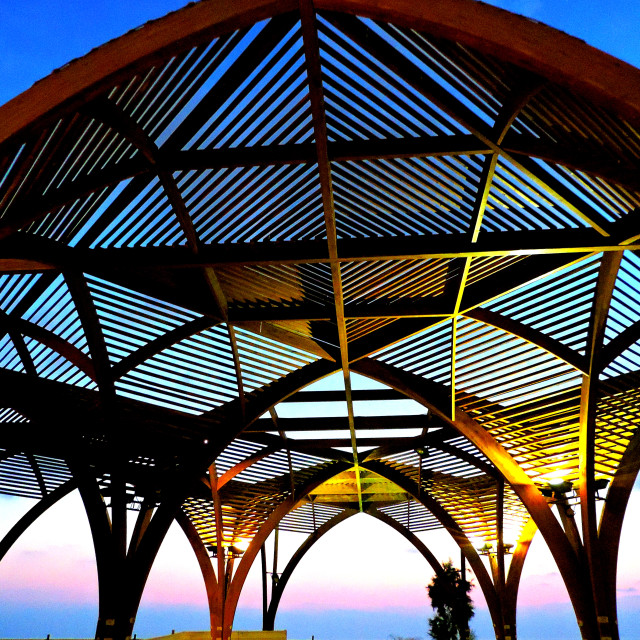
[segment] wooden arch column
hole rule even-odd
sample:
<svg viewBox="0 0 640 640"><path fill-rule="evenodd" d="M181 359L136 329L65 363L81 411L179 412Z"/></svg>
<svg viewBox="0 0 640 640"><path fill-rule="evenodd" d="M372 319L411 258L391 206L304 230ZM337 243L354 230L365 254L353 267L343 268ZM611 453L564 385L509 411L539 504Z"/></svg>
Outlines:
<svg viewBox="0 0 640 640"><path fill-rule="evenodd" d="M530 478L506 450L483 428L474 420L460 409L456 409L454 420L450 414L450 401L441 385L375 360L363 359L350 365L354 371L388 385L403 393L426 407L468 439L494 464L522 501L544 538L555 560L568 592L582 636L586 640L600 637L595 612L595 606L590 577L561 525L553 514L546 500Z"/></svg>
<svg viewBox="0 0 640 640"><path fill-rule="evenodd" d="M607 493L606 499L601 515L598 535L602 557L603 581L612 614L617 619L616 589L618 557L621 533L626 507L640 469L640 430L636 430L635 434L627 447Z"/></svg>
<svg viewBox="0 0 640 640"><path fill-rule="evenodd" d="M204 559L201 548L197 553L209 597L212 640L229 640L239 597L250 568L264 543L280 522L288 513L302 504L302 499L289 495L272 512L251 541L246 551L239 557L225 554L214 559L217 569L217 576L209 559L209 566L203 569ZM302 486L296 488L296 496L305 496L321 484L335 475L349 468L349 463L338 462L322 469ZM192 543L194 550L201 545ZM183 527L186 534L189 527Z"/></svg>
<svg viewBox="0 0 640 640"><path fill-rule="evenodd" d="M95 640L130 640L141 598L152 564L174 518L180 503L176 496L165 496L159 504L145 501L142 505L128 543L126 486L124 478L117 473L112 475L109 493L111 501L111 512L107 507L99 482L91 471L76 464L73 469L89 523L93 540L98 577L99 604Z"/></svg>
<svg viewBox="0 0 640 640"><path fill-rule="evenodd" d="M497 571L492 571L493 576L490 575L473 545L461 528L454 519L438 501L423 491L418 491L418 487L409 478L378 461L364 463L364 467L395 483L408 493L417 501L425 506L450 534L471 566L485 598L492 620L497 640L515 640L515 615L507 614L505 605L506 582L502 573L501 583ZM521 544L522 538L518 542L520 550L509 588L517 594L517 586L519 581L520 571L528 550L528 544ZM511 577L511 566L509 573Z"/></svg>
<svg viewBox="0 0 640 640"><path fill-rule="evenodd" d="M176 521L183 531L194 552L202 574L207 594L207 598L210 616L210 628L214 630L217 620L214 616L219 606L218 599L218 583L217 578L212 566L208 552L195 527L183 510L180 510L176 516Z"/></svg>
<svg viewBox="0 0 640 640"><path fill-rule="evenodd" d="M285 568L274 585L267 611L265 612L263 630L273 630L275 625L275 619L280 601L284 591L295 569L306 554L323 535L360 511L345 509L326 522L314 532L309 535L296 551L287 564ZM435 556L417 536L401 525L397 521L383 513L376 510L369 510L364 512L390 526L408 540L428 562L436 573L442 573L442 568Z"/></svg>
<svg viewBox="0 0 640 640"><path fill-rule="evenodd" d="M537 530L535 523L531 517L522 529L514 551L506 578L502 595L502 608L505 636L505 640L516 640L517 634L517 599L523 565L530 547L531 542Z"/></svg>
<svg viewBox="0 0 640 640"><path fill-rule="evenodd" d="M263 630L273 630L275 625L275 619L278 607L285 588L295 569L306 554L315 543L324 535L336 526L357 513L357 510L345 509L331 518L307 537L293 555L282 572L279 576L277 582L274 581L268 608L264 613L263 620Z"/></svg>

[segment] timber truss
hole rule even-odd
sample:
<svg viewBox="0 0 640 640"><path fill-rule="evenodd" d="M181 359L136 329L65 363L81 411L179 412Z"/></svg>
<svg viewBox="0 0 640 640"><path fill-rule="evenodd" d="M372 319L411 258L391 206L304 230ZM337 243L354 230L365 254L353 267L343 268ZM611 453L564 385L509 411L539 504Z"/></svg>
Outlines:
<svg viewBox="0 0 640 640"><path fill-rule="evenodd" d="M213 638L228 638L243 580L271 532L286 528L309 536L273 585L270 603L265 600L265 628L272 628L282 591L300 558L319 537L354 513L365 512L399 530L438 571L440 564L415 533L443 527L451 533L485 594L499 640L515 639L517 585L530 540L539 529L558 564L584 638L618 638L615 595L617 554L623 515L640 463L638 424L640 405L640 72L550 28L469 0L442 3L348 0L202 0L103 46L58 71L0 109L0 422L0 492L36 498L37 503L0 544L0 558L37 517L69 492L79 490L92 527L100 587L97 637L126 639L131 633L148 572L170 524L179 522L199 559L209 599ZM128 533L126 513L138 510L135 529ZM599 520L595 500L607 496ZM340 386L317 383L333 374Z"/></svg>

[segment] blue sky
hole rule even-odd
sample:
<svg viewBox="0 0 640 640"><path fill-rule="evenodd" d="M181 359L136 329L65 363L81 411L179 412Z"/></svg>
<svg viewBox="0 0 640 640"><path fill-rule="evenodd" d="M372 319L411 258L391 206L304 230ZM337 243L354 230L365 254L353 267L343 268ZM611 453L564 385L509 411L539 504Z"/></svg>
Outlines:
<svg viewBox="0 0 640 640"><path fill-rule="evenodd" d="M290 638L309 638L313 633L318 640L385 640L391 635L426 636L427 601L424 589L431 576L431 571L399 535L360 515L324 538L302 563L286 591L276 626L288 628ZM97 587L89 533L77 496L70 496L33 526L0 565L0 637L92 637L95 628ZM106 0L55 2L51 0L0 0L0 104L6 102L54 69L140 24L188 4L182 0ZM554 26L634 65L640 66L640 5L639 1L579 0L514 0L490 3ZM153 570L135 630L141 638L177 630L205 628L208 620L202 583L195 560L179 531L173 530ZM521 640L578 638L577 628L558 575L540 538L535 538L523 578L519 636ZM632 560L622 567L620 600L622 637L640 638L633 621L640 611L640 583L633 534L639 526L640 496L635 492L623 534L623 552ZM258 582L256 574L250 576L237 619L238 628L260 626ZM0 496L0 536L33 503ZM442 531L424 537L441 556L459 558L456 548ZM473 625L480 640L492 638L490 622L477 593L478 613ZM363 533L370 543L355 544ZM292 547L296 540L283 540Z"/></svg>

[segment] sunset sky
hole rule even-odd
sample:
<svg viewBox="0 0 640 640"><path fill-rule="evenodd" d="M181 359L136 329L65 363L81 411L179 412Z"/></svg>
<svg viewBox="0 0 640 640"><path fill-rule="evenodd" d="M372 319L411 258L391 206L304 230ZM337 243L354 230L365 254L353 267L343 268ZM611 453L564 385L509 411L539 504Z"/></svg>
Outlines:
<svg viewBox="0 0 640 640"><path fill-rule="evenodd" d="M290 639L343 640L388 640L390 635L426 637L429 611L425 588L433 571L400 535L366 515L355 516L325 536L304 559L288 585L275 626L288 629ZM73 493L48 512L22 537L0 565L0 638L93 637L97 613L97 579L89 530L79 497ZM188 4L182 0L107 0L55 2L51 0L0 0L0 105L54 69L140 24ZM207 629L208 619L204 586L194 555L180 530L174 527L161 550L144 595L135 630L139 637L149 637L177 630ZM491 3L559 28L636 66L640 66L640 1L632 0L613 2L609 0L518 0ZM519 640L577 640L579 635L563 584L541 538L536 536L525 566L520 589ZM619 580L620 635L627 640L640 640L640 625L634 622L640 615L640 557L635 538L640 528L640 484L636 485L623 531ZM249 577L236 619L236 628L259 628L261 624L260 576L254 572ZM4 534L34 503L30 500L0 496L0 536ZM443 531L420 536L439 557L459 563L459 550ZM473 594L478 611L472 623L479 640L491 640L493 632L479 588ZM302 543L301 535L281 534L282 556Z"/></svg>

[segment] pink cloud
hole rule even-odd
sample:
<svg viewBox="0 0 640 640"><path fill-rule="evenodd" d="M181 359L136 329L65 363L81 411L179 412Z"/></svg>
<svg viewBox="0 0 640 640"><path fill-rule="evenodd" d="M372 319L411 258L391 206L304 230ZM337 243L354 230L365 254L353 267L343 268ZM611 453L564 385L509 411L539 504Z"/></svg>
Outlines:
<svg viewBox="0 0 640 640"><path fill-rule="evenodd" d="M518 604L521 606L537 606L569 602L569 596L559 573L554 572L544 574L528 576L522 583L519 591Z"/></svg>
<svg viewBox="0 0 640 640"><path fill-rule="evenodd" d="M0 582L11 587L3 587L3 599L10 602L55 603L97 603L97 574L93 557L79 556L74 549L59 547L40 551L32 550L9 554L0 565Z"/></svg>

